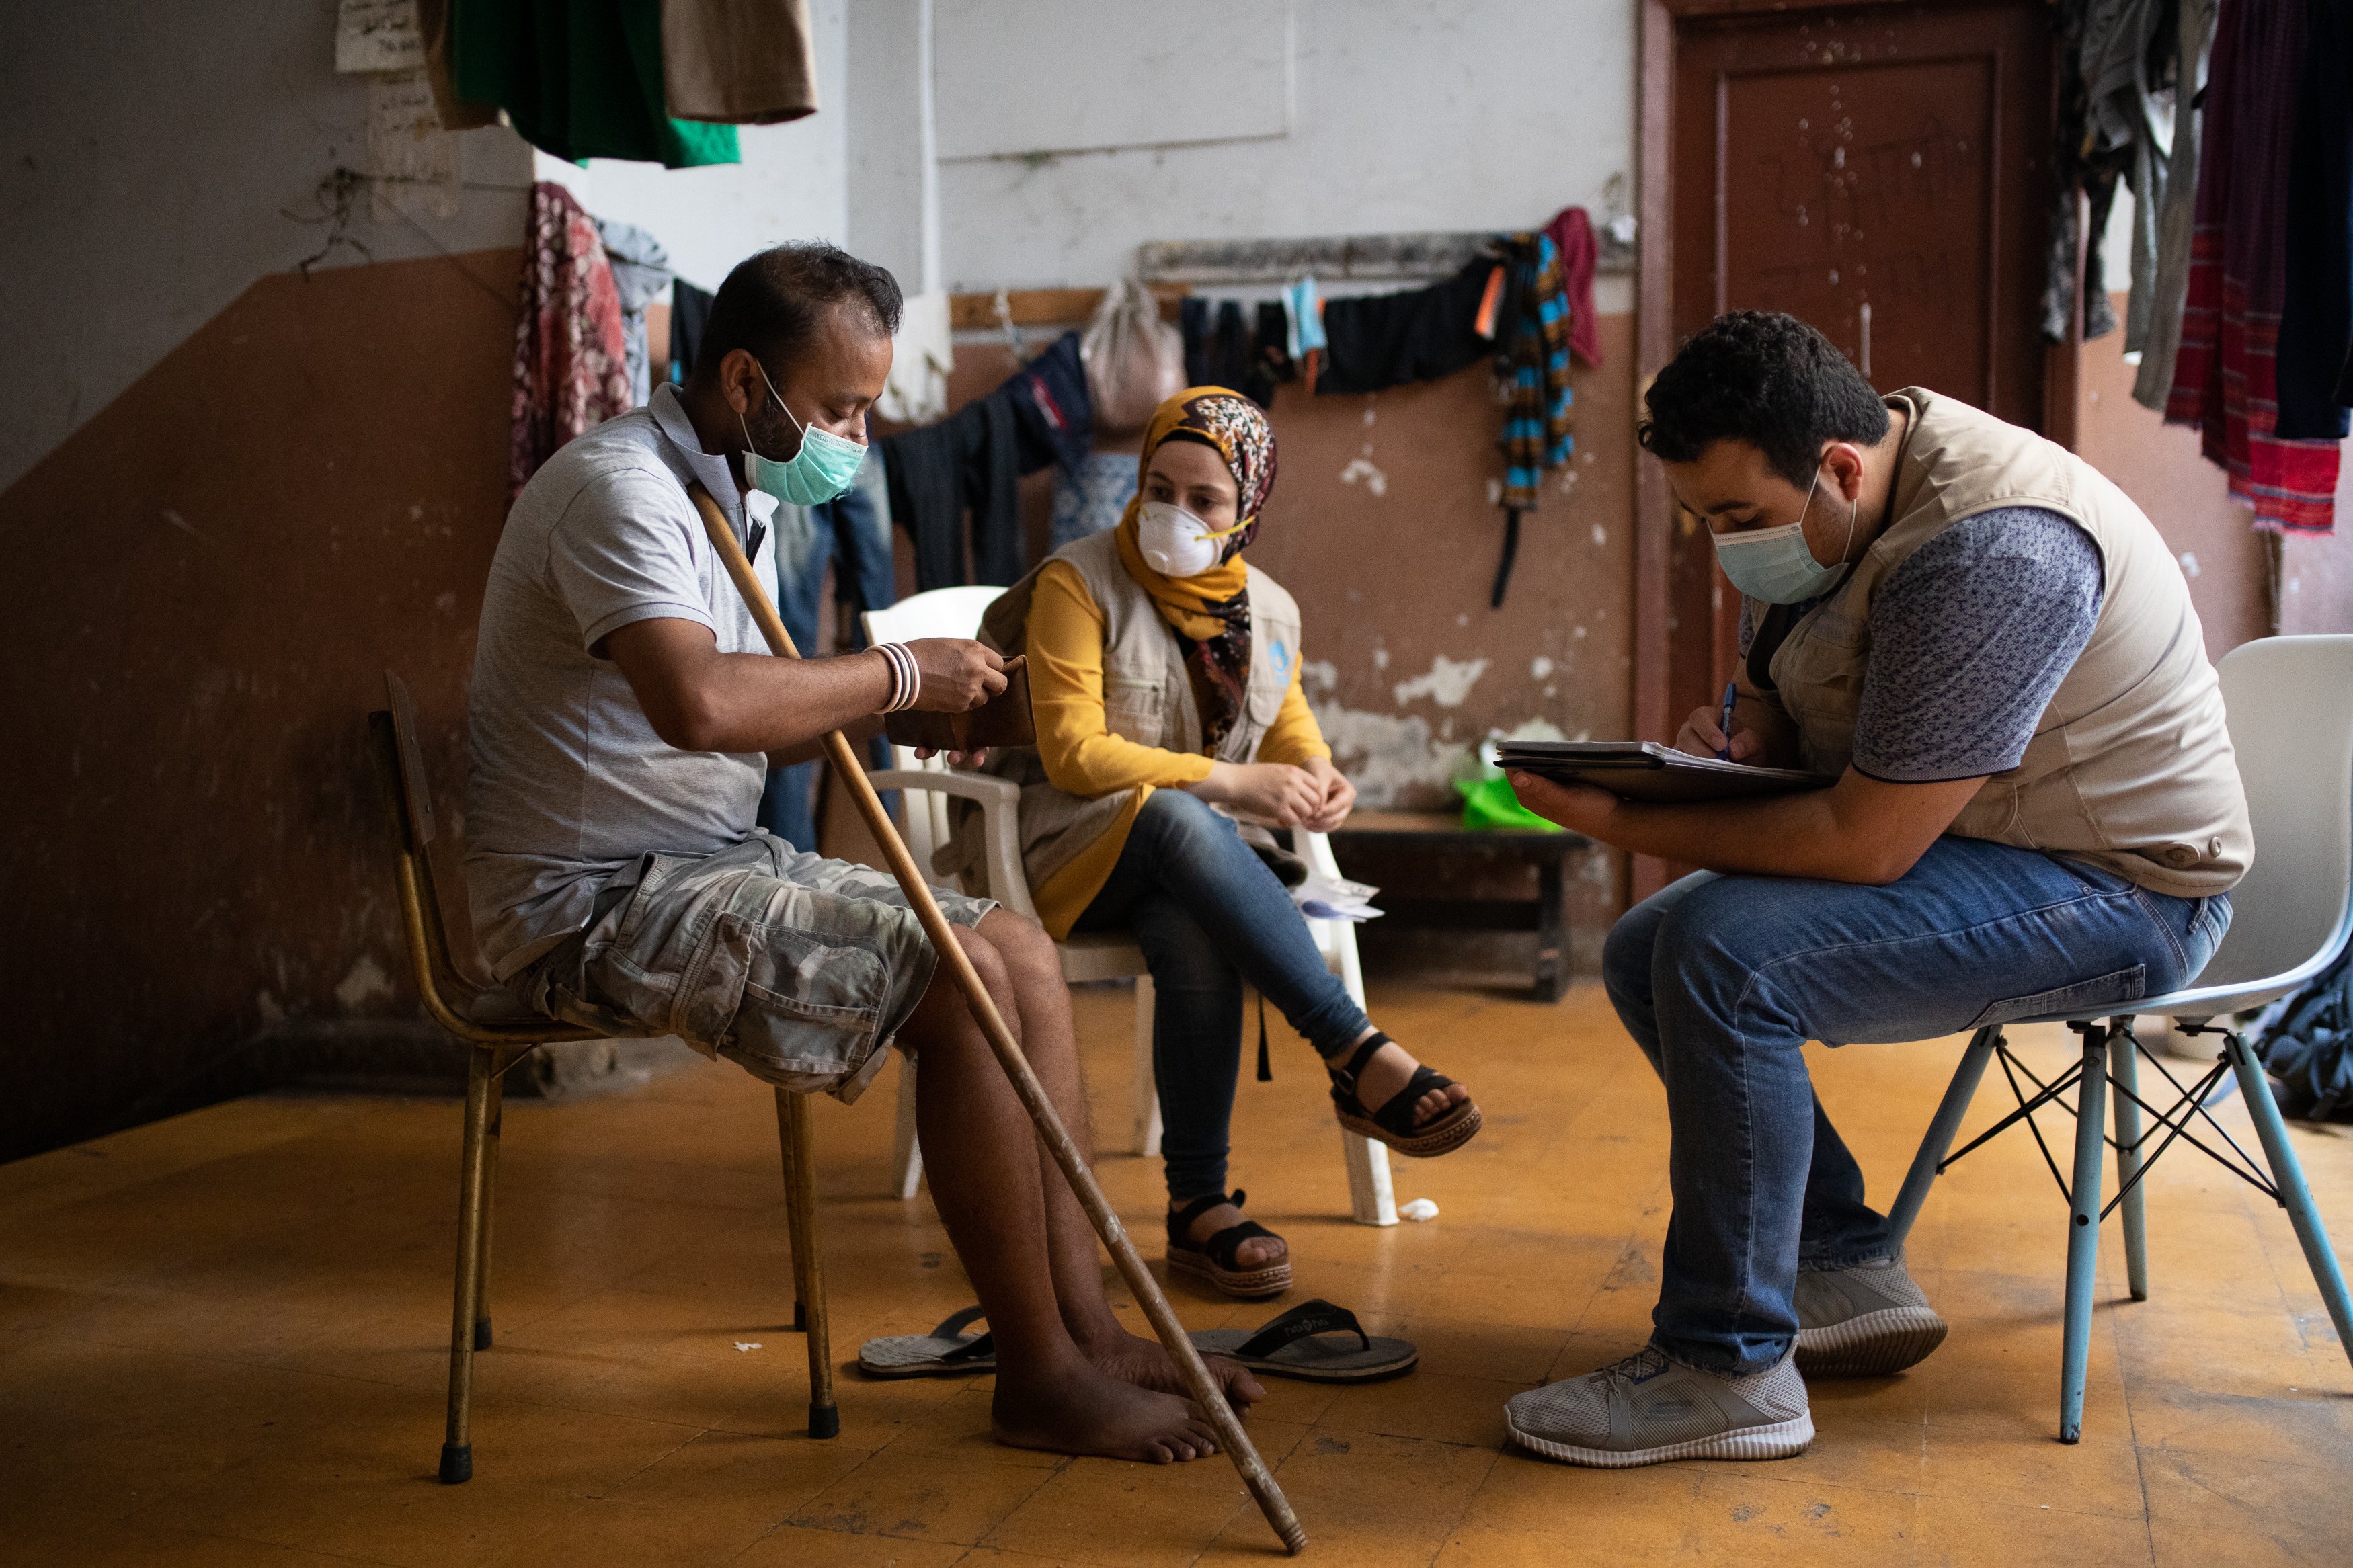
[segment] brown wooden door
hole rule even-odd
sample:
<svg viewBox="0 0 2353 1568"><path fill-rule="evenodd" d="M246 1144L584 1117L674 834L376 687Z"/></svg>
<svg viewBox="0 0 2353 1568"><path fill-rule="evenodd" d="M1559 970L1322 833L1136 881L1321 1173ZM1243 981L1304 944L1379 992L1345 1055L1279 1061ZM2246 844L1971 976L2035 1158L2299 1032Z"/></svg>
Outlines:
<svg viewBox="0 0 2353 1568"><path fill-rule="evenodd" d="M1890 4L1749 16L1681 16L1674 24L1671 116L1672 324L1678 342L1728 309L1785 310L1822 330L1883 390L1916 384L1964 399L2014 423L2042 428L2045 352L2038 330L2045 248L2052 52L2045 6L2036 0L1970 4ZM1736 657L1737 595L1722 580L1705 531L1680 514L1670 530L1667 727L1671 731L1694 707L1715 700Z"/></svg>

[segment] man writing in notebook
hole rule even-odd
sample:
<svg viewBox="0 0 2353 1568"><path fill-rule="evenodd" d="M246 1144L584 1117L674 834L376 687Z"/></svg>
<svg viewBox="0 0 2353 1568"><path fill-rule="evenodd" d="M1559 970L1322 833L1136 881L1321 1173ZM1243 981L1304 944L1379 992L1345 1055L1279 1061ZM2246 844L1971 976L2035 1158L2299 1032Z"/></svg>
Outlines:
<svg viewBox="0 0 2353 1568"><path fill-rule="evenodd" d="M771 657L705 533L691 487L701 486L754 557L771 500L818 505L846 489L864 455L866 413L885 384L901 295L889 274L827 245L781 246L737 266L716 295L691 382L573 440L536 473L514 503L491 565L471 684L468 868L477 928L499 979L547 1015L617 1036L673 1034L784 1089L855 1099L895 1042L921 1058L917 1118L934 1203L987 1314L997 1349L996 1434L1010 1444L1166 1463L1215 1452L1215 1440L1159 1345L1125 1333L1105 1300L1095 1237L892 877L783 843L754 824L767 767L813 755L823 734L899 707L964 712L1005 688L1000 658L975 640L930 639L802 664ZM1052 943L1036 924L984 900L940 893L938 901L1073 1136L1089 1138L1069 1003ZM1238 1405L1263 1392L1230 1363L1214 1364Z"/></svg>
<svg viewBox="0 0 2353 1568"><path fill-rule="evenodd" d="M1813 1436L1804 1378L1893 1373L1929 1354L1947 1332L1865 1197L1862 1173L1810 1089L1804 1043L1911 1042L2069 1007L2116 1005L2189 984L2219 944L2253 844L2217 683L2179 565L2145 515L2109 481L2063 448L1942 395L1912 387L1882 399L1820 333L1784 314L1723 316L1686 344L1650 389L1641 444L1663 463L1677 502L1711 530L1725 574L1745 597L1732 733L1713 705L1691 714L1677 740L1684 751L1824 773L1829 787L1767 798L1683 805L1624 803L1599 790L1514 775L1520 798L1543 816L1624 849L1704 868L1630 910L1608 939L1604 975L1613 1005L1663 1080L1671 1123L1672 1208L1650 1346L1613 1367L1516 1396L1506 1409L1513 1435L1537 1453L1612 1467L1683 1458L1775 1458L1799 1452Z"/></svg>

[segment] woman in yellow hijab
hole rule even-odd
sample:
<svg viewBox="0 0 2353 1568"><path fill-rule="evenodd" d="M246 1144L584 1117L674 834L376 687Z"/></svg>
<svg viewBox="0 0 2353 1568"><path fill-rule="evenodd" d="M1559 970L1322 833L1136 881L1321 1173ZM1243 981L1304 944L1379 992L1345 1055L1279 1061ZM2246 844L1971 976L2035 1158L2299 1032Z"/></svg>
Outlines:
<svg viewBox="0 0 2353 1568"><path fill-rule="evenodd" d="M1242 558L1275 479L1275 441L1262 410L1222 387L1193 387L1161 405L1145 435L1138 492L1116 528L1067 545L991 606L983 635L1005 651L1028 654L1039 744L996 764L1023 785L1019 832L1039 918L1053 934L1116 930L1133 932L1155 980L1155 1069L1163 1113L1170 1267L1239 1298L1275 1295L1292 1283L1283 1240L1241 1215L1244 1193L1226 1191L1229 1124L1241 1057L1243 981L1273 1004L1324 1058L1341 1125L1409 1155L1431 1156L1458 1148L1478 1131L1481 1112L1463 1087L1426 1068L1374 1026L1329 971L1274 868L1285 860L1264 831L1265 854L1246 842L1239 823L1326 831L1346 816L1356 793L1336 769L1301 689L1300 614L1289 593Z"/></svg>

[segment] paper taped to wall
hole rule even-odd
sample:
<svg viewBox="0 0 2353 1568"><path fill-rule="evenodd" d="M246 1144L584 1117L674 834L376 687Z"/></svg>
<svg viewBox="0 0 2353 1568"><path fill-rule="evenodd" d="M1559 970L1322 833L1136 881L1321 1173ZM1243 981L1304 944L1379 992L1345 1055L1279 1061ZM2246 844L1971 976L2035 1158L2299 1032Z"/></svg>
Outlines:
<svg viewBox="0 0 2353 1568"><path fill-rule="evenodd" d="M414 0L340 0L335 37L336 68L338 73L402 71L422 68L427 63L427 53Z"/></svg>
<svg viewBox="0 0 2353 1568"><path fill-rule="evenodd" d="M394 76L376 75L369 81L369 112L365 137L366 171L371 177L371 209L375 222L392 222L402 212L446 220L457 217L460 205L460 164L458 135L442 129L429 79L422 70Z"/></svg>

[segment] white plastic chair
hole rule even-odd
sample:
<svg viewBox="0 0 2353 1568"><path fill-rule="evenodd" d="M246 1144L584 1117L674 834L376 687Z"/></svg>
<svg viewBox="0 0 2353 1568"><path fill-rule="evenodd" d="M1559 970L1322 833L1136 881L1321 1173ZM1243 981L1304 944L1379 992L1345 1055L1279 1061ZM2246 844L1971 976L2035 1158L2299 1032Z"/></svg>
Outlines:
<svg viewBox="0 0 2353 1568"><path fill-rule="evenodd" d="M1035 909L1021 865L1018 823L1018 789L1008 779L948 768L943 759L918 760L911 748L894 748L896 766L870 775L877 788L903 791L905 837L915 861L929 871L934 850L949 837L948 796L972 800L982 807L984 845L981 884L966 890L995 899L1016 912L1035 918ZM1133 1150L1138 1156L1155 1156L1160 1150L1161 1119L1153 1067L1154 987L1141 949L1124 933L1077 933L1057 944L1064 976L1070 983L1134 977L1136 995ZM862 617L870 641L904 641L924 637L974 637L987 607L1005 590L993 586L966 586L924 592ZM1341 1131L1354 1219L1366 1225L1394 1226L1397 1215L1386 1147ZM893 1169L896 1194L912 1198L923 1170L915 1124L914 1063L902 1056ZM1361 967L1351 921L1311 920L1306 923L1328 966L1360 1007L1366 1004ZM1325 875L1340 874L1326 835L1297 832L1299 852Z"/></svg>
<svg viewBox="0 0 2353 1568"><path fill-rule="evenodd" d="M2257 855L2232 896L2233 921L2224 941L2192 988L2134 1003L2102 1024L2095 1013L2059 1013L2013 1022L2066 1022L2084 1037L2079 1063L2030 1097L2011 1079L2020 1107L1961 1151L1961 1155L2046 1104L2075 1113L2066 1291L2060 1440L2080 1440L2100 1221L2121 1205L2131 1298L2147 1299L2142 1180L2150 1163L2179 1140L2200 1149L2285 1207L2348 1358L2353 1358L2353 1302L2260 1062L2226 1017L2294 992L2333 961L2353 931L2353 635L2264 638L2235 648L2219 665L2230 730L2250 809ZM2000 1057L2009 1073L2022 1072L1996 1025L1976 1032L1917 1153L1889 1217L1899 1247L1911 1227L1948 1152L1987 1064ZM2216 1066L2187 1089L2132 1031L2134 1014L2170 1016L2186 1034L2219 1033L2225 1042ZM2208 1096L2226 1075L2234 1075L2249 1107L2271 1178L2204 1110ZM2119 1193L2102 1207L2105 1089L2113 1088ZM2163 1112L2139 1097L2137 1066L2144 1055L2180 1094ZM2067 1087L2078 1088L2074 1107L2057 1098ZM2144 1144L2162 1128L2163 1141L2145 1156ZM2144 1110L2158 1123L2144 1133Z"/></svg>

